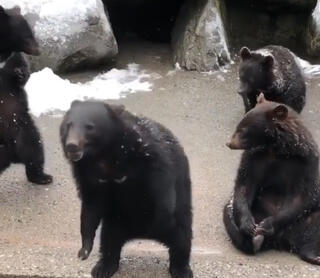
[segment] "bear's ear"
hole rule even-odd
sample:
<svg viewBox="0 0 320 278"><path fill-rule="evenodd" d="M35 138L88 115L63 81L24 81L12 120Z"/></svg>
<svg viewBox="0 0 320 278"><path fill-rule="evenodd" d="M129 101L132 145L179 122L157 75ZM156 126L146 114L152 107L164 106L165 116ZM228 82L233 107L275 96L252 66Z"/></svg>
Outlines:
<svg viewBox="0 0 320 278"><path fill-rule="evenodd" d="M247 47L242 47L240 51L240 56L243 61L244 61L251 58L252 56L250 49Z"/></svg>
<svg viewBox="0 0 320 278"><path fill-rule="evenodd" d="M14 14L21 15L21 8L20 7L16 5L16 6L13 7L12 10Z"/></svg>
<svg viewBox="0 0 320 278"><path fill-rule="evenodd" d="M262 103L266 101L264 94L262 92L258 95L257 99L257 103L259 104Z"/></svg>
<svg viewBox="0 0 320 278"><path fill-rule="evenodd" d="M106 106L113 111L118 115L121 115L125 110L125 106L123 105L107 104L104 105Z"/></svg>
<svg viewBox="0 0 320 278"><path fill-rule="evenodd" d="M73 107L81 103L82 102L78 100L75 100L71 103L71 107Z"/></svg>
<svg viewBox="0 0 320 278"><path fill-rule="evenodd" d="M264 58L262 62L262 64L265 68L270 69L272 68L274 64L274 60L273 56L269 55L265 57Z"/></svg>
<svg viewBox="0 0 320 278"><path fill-rule="evenodd" d="M284 105L281 104L279 105L275 108L273 109L272 114L272 119L280 120L281 121L285 120L288 116L288 108Z"/></svg>

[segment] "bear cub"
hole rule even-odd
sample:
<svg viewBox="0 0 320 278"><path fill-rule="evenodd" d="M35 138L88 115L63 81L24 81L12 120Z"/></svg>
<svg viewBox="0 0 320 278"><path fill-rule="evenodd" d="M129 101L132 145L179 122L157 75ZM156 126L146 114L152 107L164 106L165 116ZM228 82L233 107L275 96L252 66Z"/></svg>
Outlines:
<svg viewBox="0 0 320 278"><path fill-rule="evenodd" d="M21 9L17 6L11 9L5 9L0 5L0 36L1 40L0 49L0 62L2 62L10 56L12 52L23 52L27 54L36 56L40 54L39 47L37 42L34 37L33 33L30 27L25 18L21 14Z"/></svg>
<svg viewBox="0 0 320 278"><path fill-rule="evenodd" d="M239 149L244 150L240 164L231 201L224 207L224 223L227 231L234 245L245 253L253 254L261 249L284 249L297 253L303 259L312 263L320 264L320 214L319 203L320 197L319 164L319 153L318 148L310 133L304 126L295 112L286 105L267 101L262 94L258 98L256 107L249 111L238 125L230 143L226 144L232 149Z"/></svg>
<svg viewBox="0 0 320 278"><path fill-rule="evenodd" d="M191 187L188 160L180 144L170 131L158 123L143 117L138 117L125 110L123 106L109 105L101 102L75 101L63 119L60 130L61 140L64 152L72 167L82 204L81 213L81 225L82 247L77 255L82 259L86 259L91 252L96 230L101 221L102 227L100 248L101 258L91 272L94 278L105 278L110 277L118 270L121 250L125 243L136 238L152 239L161 242L169 248L170 266L169 270L173 278L188 278L193 277L189 264L192 234L192 220Z"/></svg>
<svg viewBox="0 0 320 278"><path fill-rule="evenodd" d="M3 9L0 5L0 22L2 23L0 29L0 36L3 42L0 47L0 172L6 169L12 163L21 163L25 164L27 177L30 182L37 184L47 184L52 182L52 177L43 172L44 160L43 146L39 132L35 125L33 120L29 114L27 96L24 87L29 78L30 74L28 65L23 55L13 51L23 51L27 53L37 55L39 54L38 45L27 22L21 15L18 7L11 9Z"/></svg>
<svg viewBox="0 0 320 278"><path fill-rule="evenodd" d="M238 93L242 96L246 113L256 105L256 99L261 92L262 92L267 100L285 104L289 106L299 113L301 112L305 104L306 92L306 88L305 81L300 68L296 62L295 57L287 48L272 45L253 51L246 47L243 47L240 51L241 62L239 66L239 71L240 87Z"/></svg>

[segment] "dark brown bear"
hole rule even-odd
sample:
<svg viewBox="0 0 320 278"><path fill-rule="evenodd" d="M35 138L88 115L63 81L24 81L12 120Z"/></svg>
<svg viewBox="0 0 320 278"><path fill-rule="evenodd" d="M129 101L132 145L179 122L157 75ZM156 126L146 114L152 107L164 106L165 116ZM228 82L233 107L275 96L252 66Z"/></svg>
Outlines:
<svg viewBox="0 0 320 278"><path fill-rule="evenodd" d="M11 9L5 9L0 5L0 37L1 41L0 48L0 62L1 62L10 56L12 52L23 52L30 55L39 55L40 53L37 41L35 40L34 35L29 25L26 20L21 14L20 8L17 6Z"/></svg>
<svg viewBox="0 0 320 278"><path fill-rule="evenodd" d="M43 144L38 130L29 112L27 97L24 87L30 76L29 68L24 56L20 52L24 52L29 54L38 55L39 53L38 45L29 25L20 13L20 9L16 7L12 9L5 9L0 6L0 37L1 41L0 48L0 173L13 163L24 163L27 177L30 182L37 184L47 184L52 182L52 177L43 171L44 163L44 159Z"/></svg>
<svg viewBox="0 0 320 278"><path fill-rule="evenodd" d="M319 202L320 198L319 163L319 154L317 145L309 132L304 126L295 112L286 105L268 101L260 94L256 107L248 112L238 126L228 146L232 149L244 149L237 176L232 200L224 207L224 223L227 231L234 245L239 249L246 253L252 254L261 249L281 248L295 252L303 259L312 263L320 264L320 215Z"/></svg>
<svg viewBox="0 0 320 278"><path fill-rule="evenodd" d="M272 45L253 51L249 50L247 47L243 47L240 52L241 61L239 68L240 87L238 93L242 96L245 107L245 111L247 112L255 106L257 97L261 92L264 93L265 98L268 100L285 104L289 106L299 113L301 112L305 104L306 92L306 87L304 78L294 56L289 49L279 46L272 46Z"/></svg>
<svg viewBox="0 0 320 278"><path fill-rule="evenodd" d="M96 230L100 222L102 222L101 242L100 248L101 258L91 272L94 278L109 278L118 270L121 250L125 243L136 238L143 238L156 240L169 247L170 267L170 272L173 278L189 278L193 277L189 264L192 233L191 188L188 160L182 148L177 140L168 129L153 121L145 118L135 116L120 107L97 102L83 102L75 101L63 119L60 132L62 144L65 154L72 166L74 176L76 180L82 202L81 223L82 247L79 252L79 257L83 259L87 258L91 252Z"/></svg>

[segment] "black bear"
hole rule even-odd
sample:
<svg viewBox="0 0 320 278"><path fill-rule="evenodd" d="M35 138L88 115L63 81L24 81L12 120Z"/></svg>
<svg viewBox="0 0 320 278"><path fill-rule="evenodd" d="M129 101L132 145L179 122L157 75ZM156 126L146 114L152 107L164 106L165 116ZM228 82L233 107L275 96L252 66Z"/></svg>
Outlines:
<svg viewBox="0 0 320 278"><path fill-rule="evenodd" d="M27 98L24 86L29 78L30 74L28 65L23 55L17 51L35 55L39 54L38 46L30 27L27 22L20 13L20 9L16 7L12 9L5 9L0 6L0 36L1 40L0 51L0 172L6 169L11 163L21 163L25 164L27 177L29 181L37 184L47 184L52 182L52 177L43 172L44 160L44 156L43 147L39 132L34 123L29 113Z"/></svg>
<svg viewBox="0 0 320 278"><path fill-rule="evenodd" d="M28 65L22 54L18 53L12 53L6 61L0 64L0 172L6 169L11 163L21 163L25 164L27 177L30 182L38 184L47 184L52 182L52 177L43 172L44 160L43 144L39 132L34 123L29 113L27 97L24 86L30 75Z"/></svg>
<svg viewBox="0 0 320 278"><path fill-rule="evenodd" d="M279 46L275 46L271 45L251 52L247 47L243 47L240 51L241 62L239 66L239 71L240 87L238 93L242 96L246 113L256 105L256 99L261 92L264 93L266 99L268 100L285 104L289 106L299 113L301 112L305 104L306 92L306 88L305 81L300 68L296 61L296 57L291 53L289 49Z"/></svg>
<svg viewBox="0 0 320 278"><path fill-rule="evenodd" d="M0 62L2 62L10 56L12 52L23 52L30 55L39 55L40 53L38 44L34 37L34 35L29 25L23 16L21 15L20 8L17 6L11 9L5 9L0 5L0 37L1 41L0 48Z"/></svg>
<svg viewBox="0 0 320 278"><path fill-rule="evenodd" d="M248 112L238 126L228 146L232 149L244 149L236 180L232 200L224 207L224 223L227 231L234 245L243 252L253 254L261 249L285 249L297 253L303 259L312 263L320 264L320 207L319 153L318 148L311 135L299 119L297 113L285 105L265 100L262 93L258 99L257 106Z"/></svg>
<svg viewBox="0 0 320 278"><path fill-rule="evenodd" d="M125 243L136 238L154 239L166 245L169 249L171 276L177 278L188 278L193 277L189 264L192 235L192 220L191 187L188 160L182 148L172 133L160 124L146 118L135 116L125 110L123 106L109 105L101 102L75 101L63 119L60 130L61 140L65 155L71 164L82 202L81 223L82 247L78 254L80 258L86 259L91 252L96 229L102 221L101 242L100 246L101 258L91 272L94 278L105 278L110 277L118 270L121 250Z"/></svg>

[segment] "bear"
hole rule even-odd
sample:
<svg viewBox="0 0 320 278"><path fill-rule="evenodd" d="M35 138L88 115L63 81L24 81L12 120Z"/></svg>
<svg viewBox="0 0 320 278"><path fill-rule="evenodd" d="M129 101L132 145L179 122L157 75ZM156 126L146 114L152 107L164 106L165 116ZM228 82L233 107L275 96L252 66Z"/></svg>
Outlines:
<svg viewBox="0 0 320 278"><path fill-rule="evenodd" d="M266 99L272 101L285 104L289 106L297 112L300 113L305 105L306 99L306 86L304 77L298 64L295 55L288 49L281 46L271 45L252 51L246 47L241 48L240 53L241 61L239 65L239 75L240 85L238 93L243 99L246 113L255 106L257 97L261 93L263 93Z"/></svg>
<svg viewBox="0 0 320 278"><path fill-rule="evenodd" d="M11 9L5 9L0 5L0 37L1 41L0 48L0 63L7 59L11 54L13 52L23 52L27 54L36 56L40 55L39 45L35 38L30 26L26 20L21 14L21 9L17 6Z"/></svg>
<svg viewBox="0 0 320 278"><path fill-rule="evenodd" d="M6 61L0 64L0 172L4 171L12 163L24 163L28 180L35 184L48 184L52 182L52 176L43 172L44 162L44 155L42 139L38 130L29 112L27 96L24 87L30 75L28 64L24 57L21 53L17 53L13 52Z"/></svg>
<svg viewBox="0 0 320 278"><path fill-rule="evenodd" d="M24 163L28 180L35 184L48 184L52 182L52 176L44 173L44 156L43 145L40 134L29 112L27 96L24 87L30 76L29 66L24 56L21 52L32 55L40 55L39 46L29 25L25 19L21 14L20 8L17 6L11 9L5 9L0 5L0 37L2 42L0 48L0 151L0 172L2 172L13 163Z"/></svg>
<svg viewBox="0 0 320 278"><path fill-rule="evenodd" d="M20 7L16 6L11 9L5 9L0 5L0 36L1 40L0 51L0 56L2 60L8 58L12 52L23 52L27 54L36 56L40 55L39 47L38 43L35 38L30 26L26 20L21 14Z"/></svg>
<svg viewBox="0 0 320 278"><path fill-rule="evenodd" d="M311 134L299 118L298 113L285 104L267 101L261 93L257 100L257 105L245 115L238 125L230 143L226 144L229 148L244 150L236 178L233 196L228 204L223 209L223 219L226 230L236 248L248 254L254 254L260 250L277 249L287 250L298 254L303 260L320 265L320 207L319 150Z"/></svg>
<svg viewBox="0 0 320 278"><path fill-rule="evenodd" d="M193 274L189 264L192 236L192 217L191 184L188 159L175 136L166 128L160 124L147 118L136 116L126 110L124 106L107 104L100 101L81 101L75 100L65 115L60 126L60 137L64 153L71 166L81 201L81 227L82 247L77 255L82 259L87 259L92 249L96 229L101 221L102 225L100 248L101 257L91 272L94 278L110 277L118 270L121 250L124 244L131 240L139 238L156 240L169 248L170 265L169 270L173 278L191 278Z"/></svg>

